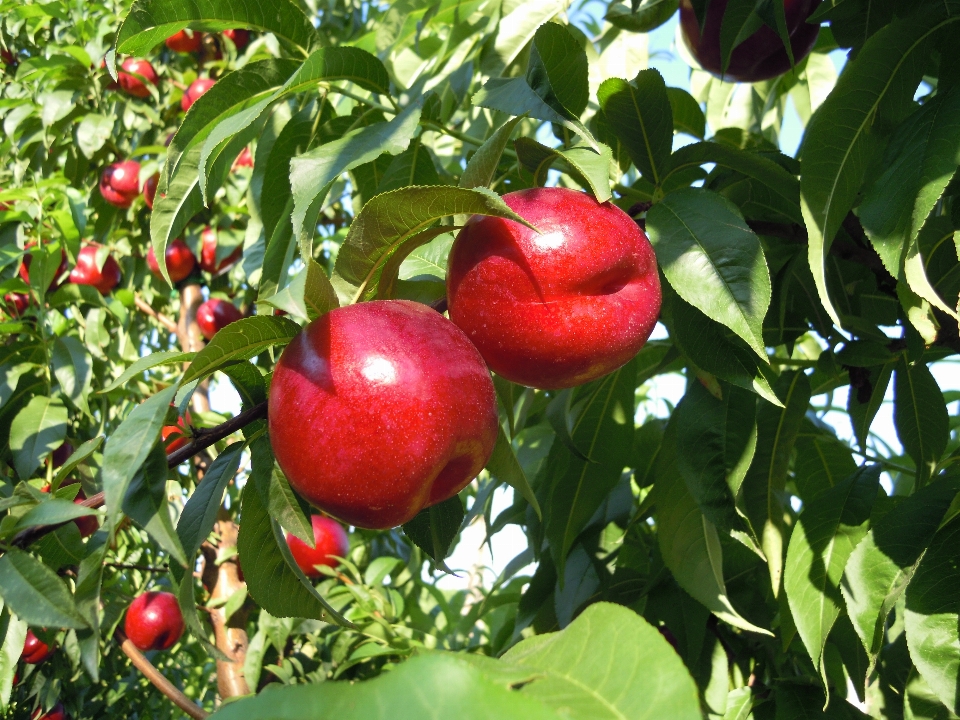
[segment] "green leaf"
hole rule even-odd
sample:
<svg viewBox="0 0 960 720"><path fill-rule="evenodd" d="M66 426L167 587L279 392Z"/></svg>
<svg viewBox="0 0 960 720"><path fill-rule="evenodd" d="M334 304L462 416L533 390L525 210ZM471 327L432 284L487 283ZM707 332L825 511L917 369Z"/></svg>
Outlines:
<svg viewBox="0 0 960 720"><path fill-rule="evenodd" d="M678 149L671 158L667 177L707 164L711 164L732 170L756 181L756 187L762 188L771 193L774 205L793 222L802 223L802 215L800 207L800 186L797 178L774 161L755 152L711 141L706 141L688 145Z"/></svg>
<svg viewBox="0 0 960 720"><path fill-rule="evenodd" d="M5 630L2 646L0 650L0 708L7 710L13 687L13 679L18 673L18 662L22 653L28 629L27 623L6 611L0 618L6 617Z"/></svg>
<svg viewBox="0 0 960 720"><path fill-rule="evenodd" d="M292 219L294 236L299 238L302 257L312 256L312 252L306 252L311 248L316 221L331 185L344 172L375 159L384 153L397 155L406 149L416 130L420 119L421 107L415 104L408 107L391 121L358 128L340 139L327 143L294 158L290 162L290 180L294 202Z"/></svg>
<svg viewBox="0 0 960 720"><path fill-rule="evenodd" d="M276 464L269 437L263 434L252 445L251 451L252 459L252 469L250 477L268 511L270 517L278 522L280 526L306 543L310 547L315 547L315 539L308 508L304 502L294 493L287 480Z"/></svg>
<svg viewBox="0 0 960 720"><path fill-rule="evenodd" d="M120 26L115 45L117 53L143 56L168 37L188 27L216 31L232 28L244 28L265 33L271 33L306 54L313 46L321 44L321 38L309 19L293 0L274 0L268 7L254 0L193 0L189 2L171 2L163 0L137 0Z"/></svg>
<svg viewBox="0 0 960 720"><path fill-rule="evenodd" d="M505 653L500 662L534 673L533 680L521 686L519 694L535 698L573 720L620 720L626 718L669 718L673 720L696 720L702 717L696 686L679 656L655 627L629 609L611 603L602 602L592 604L564 630L525 639Z"/></svg>
<svg viewBox="0 0 960 720"><path fill-rule="evenodd" d="M504 150L514 129L523 117L514 117L499 127L477 150L470 159L459 181L459 187L468 189L479 187L489 187L495 177L497 168Z"/></svg>
<svg viewBox="0 0 960 720"><path fill-rule="evenodd" d="M907 253L960 163L960 89L954 88L932 98L900 125L892 136L883 160L884 171L866 189L858 211L863 227L889 272L895 277L899 276ZM921 259L919 273L911 262L911 275L917 275L911 283L911 289L942 310L956 317L955 309L944 303L926 281Z"/></svg>
<svg viewBox="0 0 960 720"><path fill-rule="evenodd" d="M663 297L662 316L670 330L671 338L689 361L699 369L743 388L753 391L771 403L781 404L768 379L775 377L767 364L761 362L747 344L722 325L710 319L695 307L681 300L666 287Z"/></svg>
<svg viewBox="0 0 960 720"><path fill-rule="evenodd" d="M762 20L754 11L756 4L756 0L729 0L722 16L719 35L721 68L721 74L725 74L730 62L731 56L735 48L762 26Z"/></svg>
<svg viewBox="0 0 960 720"><path fill-rule="evenodd" d="M501 75L518 57L532 39L540 26L565 11L566 5L560 0L545 0L537 3L521 3L513 6L510 12L500 18L495 41L491 52L485 54L482 60L481 68L484 74L490 77Z"/></svg>
<svg viewBox="0 0 960 720"><path fill-rule="evenodd" d="M580 121L559 112L548 104L527 82L524 78L495 78L487 81L472 97L472 103L476 106L502 111L512 116L525 116L561 125L580 137L595 150L599 151L599 146L589 131Z"/></svg>
<svg viewBox="0 0 960 720"><path fill-rule="evenodd" d="M811 392L808 378L801 371L782 374L775 388L784 400L782 408L761 401L757 415L758 436L756 452L743 484L743 500L751 525L760 535L762 550L767 559L774 595L779 594L786 540L786 529L783 522L784 510L781 499L785 486L789 464L797 435L808 406Z"/></svg>
<svg viewBox="0 0 960 720"><path fill-rule="evenodd" d="M848 400L848 412L853 430L861 450L866 450L870 427L883 402L893 370L897 363L897 358L893 358L885 363L880 367L871 368L862 389L851 389Z"/></svg>
<svg viewBox="0 0 960 720"><path fill-rule="evenodd" d="M207 631L200 621L195 594L195 580L193 574L184 572L178 583L176 590L177 598L186 627L194 638L196 638L213 659L226 662L234 662L208 639ZM171 568L175 580L177 572L177 566Z"/></svg>
<svg viewBox="0 0 960 720"><path fill-rule="evenodd" d="M249 117L249 123L253 122L275 99L277 90L300 66L297 62L285 59L271 59L253 62L235 71L227 73L218 79L216 83L193 103L173 138L168 149L158 192L165 192L170 179L174 177L185 154L202 146L215 130L229 120L238 116Z"/></svg>
<svg viewBox="0 0 960 720"><path fill-rule="evenodd" d="M960 711L960 692L957 681L960 670L960 574L960 521L954 519L937 533L922 559L906 591L906 607L904 615L907 642L911 658L923 678L939 699L954 713Z"/></svg>
<svg viewBox="0 0 960 720"><path fill-rule="evenodd" d="M838 485L805 506L791 535L783 577L784 589L796 628L814 664L827 684L823 654L828 636L843 607L840 590L840 581L848 559L867 531L867 523L879 489L880 466L865 466Z"/></svg>
<svg viewBox="0 0 960 720"><path fill-rule="evenodd" d="M727 698L726 710L723 716L723 720L748 720L752 717L751 712L754 706L754 699L753 690L749 687L744 687L735 689L730 691Z"/></svg>
<svg viewBox="0 0 960 720"><path fill-rule="evenodd" d="M534 175L534 185L546 185L547 172L558 159L564 166L563 171L570 175L579 183L589 186L597 202L605 202L613 196L610 190L610 168L612 161L612 152L608 146L601 144L599 153L587 146L576 146L566 150L547 147L530 138L522 137L514 141L519 162Z"/></svg>
<svg viewBox="0 0 960 720"><path fill-rule="evenodd" d="M82 506L66 499L51 497L32 508L19 519L10 532L16 532L36 525L50 525L64 523L79 517L97 515L97 511Z"/></svg>
<svg viewBox="0 0 960 720"><path fill-rule="evenodd" d="M915 462L917 469L917 486L921 488L931 476L946 448L949 437L949 418L943 394L928 367L921 360L911 365L903 355L894 374L894 422L898 438L906 451Z"/></svg>
<svg viewBox="0 0 960 720"><path fill-rule="evenodd" d="M88 627L87 621L77 608L72 595L64 582L49 568L31 555L15 548L8 548L0 560L0 595L10 610L30 625L80 629Z"/></svg>
<svg viewBox="0 0 960 720"><path fill-rule="evenodd" d="M748 523L738 511L735 499L755 453L757 440L757 398L753 393L731 385L722 385L723 399L716 399L700 382L691 381L683 398L675 410L678 468L691 494L704 516L714 524L721 533L734 533L740 540L747 533L747 546L753 546L752 533Z"/></svg>
<svg viewBox="0 0 960 720"><path fill-rule="evenodd" d="M680 587L720 619L743 630L771 635L768 631L758 627L742 617L733 606L728 597L723 575L723 553L716 527L702 515L678 468L677 423L672 417L666 428L654 471L655 481L652 493L656 508L658 544L665 564L670 570Z"/></svg>
<svg viewBox="0 0 960 720"><path fill-rule="evenodd" d="M627 31L639 33L647 33L668 21L675 13L679 5L679 0L643 0L633 13L624 6L617 4L611 4L604 18L613 26Z"/></svg>
<svg viewBox="0 0 960 720"><path fill-rule="evenodd" d="M54 373L65 396L69 398L76 406L85 411L89 412L86 398L88 394L92 378L92 358L78 338L71 336L58 338L54 341L52 356Z"/></svg>
<svg viewBox="0 0 960 720"><path fill-rule="evenodd" d="M187 558L193 558L206 538L212 530L222 503L224 492L228 483L236 475L245 445L240 441L228 446L213 462L204 475L203 479L185 505L177 525L176 531Z"/></svg>
<svg viewBox="0 0 960 720"><path fill-rule="evenodd" d="M459 532L465 514L460 497L456 495L422 510L412 519L402 526L404 533L442 569L450 573L444 562L450 551L453 541Z"/></svg>
<svg viewBox="0 0 960 720"><path fill-rule="evenodd" d="M705 136L706 130L706 120L702 109L697 101L686 91L680 88L666 87L667 95L672 111L674 131L685 133L702 140ZM653 0L657 2L672 2L672 0Z"/></svg>
<svg viewBox="0 0 960 720"><path fill-rule="evenodd" d="M358 47L339 46L320 48L311 53L283 87L283 95L300 92L312 88L317 82L328 82L332 80L345 80L376 94L385 95L390 94L390 78L382 61L374 55Z"/></svg>
<svg viewBox="0 0 960 720"><path fill-rule="evenodd" d="M412 185L424 186L441 184L438 173L429 149L424 145L420 137L415 137L411 141L407 149L392 159L384 172L376 190L377 194Z"/></svg>
<svg viewBox="0 0 960 720"><path fill-rule="evenodd" d="M105 555L109 548L104 534L98 534L89 540L86 547L87 553L79 562L74 599L79 612L87 618L90 628L77 631L76 635L84 668L94 683L99 682L100 648L101 639L100 631L101 594Z"/></svg>
<svg viewBox="0 0 960 720"><path fill-rule="evenodd" d="M175 383L136 406L109 438L105 446L101 473L106 503L112 524L119 516L119 512L131 481L158 440L169 407L176 395L179 386Z"/></svg>
<svg viewBox="0 0 960 720"><path fill-rule="evenodd" d="M266 316L255 316L241 319L230 324L216 333L213 339L196 356L184 375L182 385L207 376L226 365L236 361L249 359L270 347L286 344L302 330L299 325L292 321L282 317Z"/></svg>
<svg viewBox="0 0 960 720"><path fill-rule="evenodd" d="M632 86L624 79L612 78L603 81L598 91L598 101L605 119L643 176L655 185L660 185L665 177L671 154L673 134L673 123L672 110L663 78L656 69L649 69L640 71Z"/></svg>
<svg viewBox="0 0 960 720"><path fill-rule="evenodd" d="M335 308L340 307L336 292L322 267L311 258L307 258L305 266L286 287L276 294L258 301L284 311L293 316L306 322L311 321Z"/></svg>
<svg viewBox="0 0 960 720"><path fill-rule="evenodd" d="M745 341L766 362L767 356L762 334L762 323L770 303L771 287L769 273L760 241L745 223L736 207L722 196L704 189L689 188L672 192L649 210L647 217L647 230L664 274L678 295L712 319L727 326Z"/></svg>
<svg viewBox="0 0 960 720"><path fill-rule="evenodd" d="M77 146L87 158L91 158L102 148L106 141L112 139L114 134L114 118L94 113L88 113L76 127L76 134Z"/></svg>
<svg viewBox="0 0 960 720"><path fill-rule="evenodd" d="M289 549L278 525L271 520L258 492L253 483L247 483L242 492L242 512L238 541L238 551L249 593L261 607L275 617L293 617L322 620L351 627L321 596L298 568L290 555Z"/></svg>
<svg viewBox="0 0 960 720"><path fill-rule="evenodd" d="M10 431L9 446L13 454L13 464L19 476L23 479L29 478L44 458L63 443L67 431L68 417L67 408L59 398L35 396L15 415Z"/></svg>
<svg viewBox="0 0 960 720"><path fill-rule="evenodd" d="M484 672L471 657L460 653L427 652L395 666L390 671L363 682L330 682L283 686L269 692L226 704L210 720L303 720L305 708L323 708L324 713L339 720L416 720L427 717L456 717L461 720L561 720L561 715L534 699L512 690L508 681L501 680ZM514 679L521 681L531 677L528 672Z"/></svg>
<svg viewBox="0 0 960 720"><path fill-rule="evenodd" d="M182 363L191 361L196 353L190 352L168 351L161 351L152 353L136 361L124 370L121 375L98 392L101 394L110 392L126 385L131 379L152 368L161 365Z"/></svg>
<svg viewBox="0 0 960 720"><path fill-rule="evenodd" d="M434 187L409 187L376 196L367 203L353 221L336 260L336 273L352 284L358 286L357 298L374 294L385 280L388 286L395 280L402 260L419 244L423 244L442 232L445 228L436 228L434 234L428 236L423 234L433 223L445 216L461 214L479 214L507 218L530 226L508 207L498 195L484 188L469 189L444 186ZM387 274L385 266L393 260L394 272L392 277Z"/></svg>
<svg viewBox="0 0 960 720"><path fill-rule="evenodd" d="M570 433L573 444L589 459L575 456L565 444L554 442L546 466L555 468L550 479L544 513L544 532L549 541L554 561L559 570L561 587L563 583L563 568L568 552L579 534L621 477L624 467L629 463L634 432L634 400L637 372L636 361L631 361L621 368L599 380L579 388L574 398L576 417Z"/></svg>
<svg viewBox="0 0 960 720"><path fill-rule="evenodd" d="M589 96L587 55L574 35L565 26L548 21L537 29L531 45L526 77L527 83L550 107L572 120L578 118L586 108Z"/></svg>
<svg viewBox="0 0 960 720"><path fill-rule="evenodd" d="M840 224L853 206L879 142L876 130L878 119L894 114L910 102L925 69L926 56L939 33L958 27L960 15L946 16L943 6L932 4L915 13L893 21L869 38L854 60L847 64L835 87L808 124L801 152L803 171L801 182L802 210L808 234L810 266L821 301L835 323L840 325L840 318L830 299L827 286L826 257Z"/></svg>
<svg viewBox="0 0 960 720"><path fill-rule="evenodd" d="M79 465L89 458L100 446L104 440L104 436L98 436L81 444L70 456L66 462L60 467L55 476L53 482L53 487L59 487Z"/></svg>
<svg viewBox="0 0 960 720"><path fill-rule="evenodd" d="M188 560L175 530L171 513L172 509L167 498L167 484L168 468L165 450L162 444L156 444L131 480L122 504L123 512L149 533L152 538L175 560L184 567L188 567Z"/></svg>
<svg viewBox="0 0 960 720"><path fill-rule="evenodd" d="M794 480L799 496L804 503L808 503L825 491L837 485L856 470L856 463L853 458L850 448L828 429L816 427L811 420L805 418L795 440L796 456L794 463Z"/></svg>
<svg viewBox="0 0 960 720"><path fill-rule="evenodd" d="M542 519L542 514L538 501L518 460L515 451L502 426L499 425L497 441L486 467L490 474L498 480L509 485L519 492L533 508L538 517Z"/></svg>
<svg viewBox="0 0 960 720"><path fill-rule="evenodd" d="M901 501L880 519L853 551L845 567L841 588L849 617L869 656L872 669L885 641L887 618L913 578L920 560L936 533L947 511L960 489L960 477L951 477L937 481Z"/></svg>

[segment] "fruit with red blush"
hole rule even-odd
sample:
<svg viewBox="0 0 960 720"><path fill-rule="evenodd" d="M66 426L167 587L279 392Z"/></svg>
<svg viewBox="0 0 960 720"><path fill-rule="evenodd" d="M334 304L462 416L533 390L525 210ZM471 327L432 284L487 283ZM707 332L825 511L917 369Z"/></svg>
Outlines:
<svg viewBox="0 0 960 720"><path fill-rule="evenodd" d="M42 708L37 708L31 717L32 720L66 720L67 716L64 707L61 703L58 703L49 711L41 715Z"/></svg>
<svg viewBox="0 0 960 720"><path fill-rule="evenodd" d="M28 295L21 293L9 293L4 295L4 308L9 315L15 318L19 318L26 310L30 303L30 299Z"/></svg>
<svg viewBox="0 0 960 720"><path fill-rule="evenodd" d="M167 425L162 427L161 432L161 439L165 445L166 453L169 454L189 443L191 439L189 428L192 424L192 418L188 409L184 417L178 418L176 425ZM170 407L175 407L172 403Z"/></svg>
<svg viewBox="0 0 960 720"><path fill-rule="evenodd" d="M580 385L614 371L635 356L650 335L659 317L661 293L655 254L645 234L628 215L610 202L600 204L589 194L562 188L536 188L507 194L503 198L508 206L538 229L539 233L513 220L474 215L460 231L450 252L447 291L449 316L476 346L489 367L507 380L530 387L554 389Z"/></svg>
<svg viewBox="0 0 960 720"><path fill-rule="evenodd" d="M238 51L242 51L249 43L250 35L249 31L245 29L227 29L222 32L223 36L229 38L233 43Z"/></svg>
<svg viewBox="0 0 960 720"><path fill-rule="evenodd" d="M188 111L196 100L211 89L214 85L216 81L209 78L199 78L194 80L181 97L181 107L184 112Z"/></svg>
<svg viewBox="0 0 960 720"><path fill-rule="evenodd" d="M196 313L196 319L202 334L206 340L211 340L217 332L233 322L242 319L243 315L231 302L215 298L211 298L201 304Z"/></svg>
<svg viewBox="0 0 960 720"><path fill-rule="evenodd" d="M129 208L133 201L140 192L139 178L140 164L132 159L120 162L113 163L102 172L99 184L100 193L107 202L119 208Z"/></svg>
<svg viewBox="0 0 960 720"><path fill-rule="evenodd" d="M125 619L124 632L137 648L143 651L166 650L173 646L183 634L185 627L180 608L175 596L169 592L155 591L147 591L136 597L128 608Z"/></svg>
<svg viewBox="0 0 960 720"><path fill-rule="evenodd" d="M680 23L685 44L703 68L714 75L728 81L745 82L756 82L773 78L791 69L790 58L778 31L764 24L733 49L724 73L722 66L721 41L721 28L727 10L728 0L713 0L708 4L702 29L690 0L680 0ZM820 0L775 0L782 3L794 64L800 63L813 49L819 32L819 24L805 22L820 4Z"/></svg>
<svg viewBox="0 0 960 720"><path fill-rule="evenodd" d="M236 247L236 249L218 263L216 260L218 243L217 232L214 228L207 226L201 233L201 239L202 243L201 250L200 266L202 270L214 274L219 273L231 266L241 258L243 250L241 246Z"/></svg>
<svg viewBox="0 0 960 720"><path fill-rule="evenodd" d="M159 180L159 173L155 173L144 182L143 191L143 195L145 203L149 209L153 209L156 194Z"/></svg>
<svg viewBox="0 0 960 720"><path fill-rule="evenodd" d="M453 497L481 471L493 450L497 434L497 408L492 380L477 350L457 327L427 306L404 300L366 302L335 309L310 323L284 350L274 371L269 398L269 435L276 459L294 489L317 508L346 523L364 528L387 529L408 522L422 509Z"/></svg>
<svg viewBox="0 0 960 720"><path fill-rule="evenodd" d="M40 664L50 657L53 653L54 649L34 634L32 630L28 630L25 640L21 658L25 663L32 664Z"/></svg>
<svg viewBox="0 0 960 720"><path fill-rule="evenodd" d="M167 38L164 45L175 52L184 53L191 53L198 52L201 48L202 42L202 38L201 34L188 29L184 29Z"/></svg>
<svg viewBox="0 0 960 720"><path fill-rule="evenodd" d="M166 246L165 257L168 272L173 283L180 282L190 275L196 264L196 257L190 249L182 239L178 238ZM162 277L153 247L148 248L147 263L152 273L158 277Z"/></svg>
<svg viewBox="0 0 960 720"><path fill-rule="evenodd" d="M144 80L156 86L158 85L158 77L153 67L149 61L141 59L127 58L121 65L122 71L118 73L118 81L122 90L128 94L140 98L146 98L150 96L150 92L145 84Z"/></svg>
<svg viewBox="0 0 960 720"><path fill-rule="evenodd" d="M232 172L240 168L253 167L254 163L252 154L249 147L244 147L238 155L231 167Z"/></svg>
<svg viewBox="0 0 960 720"><path fill-rule="evenodd" d="M102 267L98 267L97 260L97 253L100 246L95 244L86 244L78 253L76 265L70 273L69 281L76 284L93 286L103 295L110 293L119 283L121 279L121 273L119 264L111 255L107 255Z"/></svg>
<svg viewBox="0 0 960 720"><path fill-rule="evenodd" d="M308 578L320 578L321 573L316 566L320 565L335 568L339 563L338 557L346 557L350 547L348 534L342 525L335 520L321 515L313 514L311 520L315 543L314 549L293 534L287 534L287 542L295 562Z"/></svg>

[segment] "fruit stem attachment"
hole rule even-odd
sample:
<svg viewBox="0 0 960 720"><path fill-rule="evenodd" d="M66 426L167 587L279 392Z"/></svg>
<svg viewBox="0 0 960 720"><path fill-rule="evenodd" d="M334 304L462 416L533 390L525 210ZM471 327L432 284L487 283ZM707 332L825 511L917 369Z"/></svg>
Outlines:
<svg viewBox="0 0 960 720"><path fill-rule="evenodd" d="M131 661L134 666L161 692L185 713L196 720L203 720L210 715L189 699L163 675L156 668L125 635L119 628L114 631L114 637L123 652Z"/></svg>

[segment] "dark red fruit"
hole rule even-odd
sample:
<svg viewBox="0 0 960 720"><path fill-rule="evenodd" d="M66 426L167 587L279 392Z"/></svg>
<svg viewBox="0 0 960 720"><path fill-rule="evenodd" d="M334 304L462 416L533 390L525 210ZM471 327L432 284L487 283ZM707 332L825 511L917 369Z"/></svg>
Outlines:
<svg viewBox="0 0 960 720"><path fill-rule="evenodd" d="M56 272L47 289L48 293L59 287L58 279L66 273L68 266L66 251L61 249L61 262ZM30 276L29 271L32 261L32 255L28 254L24 256L20 266L18 272L22 280L30 285ZM26 246L27 250L36 244L31 241Z"/></svg>
<svg viewBox="0 0 960 720"><path fill-rule="evenodd" d="M269 433L275 456L294 489L318 508L351 525L379 529L397 526L413 518L420 510L454 496L482 470L492 452L497 436L497 409L493 383L478 352L458 328L429 307L402 299L359 303L331 311L308 325L285 349L275 368L269 400Z"/></svg>
<svg viewBox="0 0 960 720"><path fill-rule="evenodd" d="M196 33L188 29L184 29L167 38L165 41L166 46L173 51L183 53L192 53L197 52L201 49L202 41L202 37L200 33Z"/></svg>
<svg viewBox="0 0 960 720"><path fill-rule="evenodd" d="M215 80L207 78L198 78L188 87L181 98L181 107L184 112L188 111L189 109L198 98L210 90L215 83Z"/></svg>
<svg viewBox="0 0 960 720"><path fill-rule="evenodd" d="M86 538L94 534L99 528L99 522L96 516L91 515L77 518L74 521L80 532L81 538ZM78 505L87 499L82 489L78 493L73 502Z"/></svg>
<svg viewBox="0 0 960 720"><path fill-rule="evenodd" d="M29 305L30 299L28 295L21 293L9 293L4 296L4 308L10 316L17 318L20 317L25 311Z"/></svg>
<svg viewBox="0 0 960 720"><path fill-rule="evenodd" d="M69 459L69 457L73 454L74 450L73 446L67 442L63 442L52 454L52 460L55 468L61 466Z"/></svg>
<svg viewBox="0 0 960 720"><path fill-rule="evenodd" d="M153 208L159 180L159 173L155 173L144 182L143 193L144 200L148 208L152 210Z"/></svg>
<svg viewBox="0 0 960 720"><path fill-rule="evenodd" d="M98 268L96 257L99 246L94 244L87 244L78 253L77 262L70 274L69 281L76 284L91 285L97 289L101 295L107 295L118 285L121 279L121 273L119 264L111 255L107 256L102 268Z"/></svg>
<svg viewBox="0 0 960 720"><path fill-rule="evenodd" d="M180 608L174 595L168 592L149 591L142 594L133 600L127 611L125 621L125 634L140 651L166 650L173 646L182 635L185 628Z"/></svg>
<svg viewBox="0 0 960 720"><path fill-rule="evenodd" d="M769 79L785 73L791 68L790 59L778 32L764 24L733 50L725 73L722 73L720 36L723 19L727 8L728 0L710 0L702 32L690 0L680 0L680 20L685 44L703 68L716 76L729 81L746 82L756 82ZM807 19L820 4L820 0L780 0L783 4L794 62L798 63L810 53L815 44L820 25L807 23Z"/></svg>
<svg viewBox="0 0 960 720"><path fill-rule="evenodd" d="M330 518L319 515L313 515L311 519L315 543L315 548L311 547L294 535L287 535L287 542L293 557L298 566L308 577L315 578L320 577L321 573L315 566L321 565L333 568L340 564L336 557L346 557L349 547L349 538L346 531L341 524Z"/></svg>
<svg viewBox="0 0 960 720"><path fill-rule="evenodd" d="M661 295L656 258L646 235L628 215L610 202L600 204L589 194L562 188L536 188L507 194L502 198L515 212L539 229L540 233L512 220L486 216L473 216L459 233L450 254L446 289L450 317L476 346L490 368L501 376L516 383L539 388L565 388L589 382L619 368L636 355L653 330L659 315Z"/></svg>
<svg viewBox="0 0 960 720"><path fill-rule="evenodd" d="M188 277L191 273L196 264L196 257L182 239L177 238L166 246L165 256L168 272L173 283L179 282ZM156 276L162 277L155 253L151 245L148 251L147 262L150 269Z"/></svg>
<svg viewBox="0 0 960 720"><path fill-rule="evenodd" d="M108 203L121 208L128 208L140 192L139 180L140 164L133 160L127 160L109 165L102 173L99 185L100 193Z"/></svg>
<svg viewBox="0 0 960 720"><path fill-rule="evenodd" d="M0 59L5 65L10 66L14 66L18 64L17 58L10 50L3 48L5 49L0 49Z"/></svg>
<svg viewBox="0 0 960 720"><path fill-rule="evenodd" d="M238 155L231 167L232 172L240 168L253 167L254 163L252 154L249 147L244 147L242 151Z"/></svg>
<svg viewBox="0 0 960 720"><path fill-rule="evenodd" d="M32 630L28 630L25 641L21 658L25 663L32 664L40 664L50 657L54 653L54 648L52 648L37 637Z"/></svg>
<svg viewBox="0 0 960 720"><path fill-rule="evenodd" d="M64 708L62 704L58 703L49 711L41 715L42 708L37 708L31 717L32 720L66 720L67 716Z"/></svg>
<svg viewBox="0 0 960 720"><path fill-rule="evenodd" d="M215 298L211 298L200 305L196 314L197 323L205 339L211 340L217 332L233 322L239 320L243 317L240 311L230 302Z"/></svg>
<svg viewBox="0 0 960 720"><path fill-rule="evenodd" d="M120 86L127 94L141 98L147 98L150 94L149 90L139 76L156 86L158 85L158 77L151 63L146 60L128 58L121 64L122 71L118 73L118 81Z"/></svg>
<svg viewBox="0 0 960 720"><path fill-rule="evenodd" d="M238 51L241 51L248 45L250 37L249 31L244 29L228 29L223 31L223 36L229 38L233 43Z"/></svg>
<svg viewBox="0 0 960 720"><path fill-rule="evenodd" d="M178 418L177 425L171 425L163 426L161 433L161 438L164 443L167 454L171 453L189 443L191 439L188 427L192 424L192 419L188 410L184 417Z"/></svg>
<svg viewBox="0 0 960 720"><path fill-rule="evenodd" d="M200 264L201 269L207 272L214 274L221 272L232 265L239 260L242 255L242 247L238 246L231 254L218 263L216 262L217 248L218 244L217 237L217 231L207 225L201 233L201 238L202 242Z"/></svg>

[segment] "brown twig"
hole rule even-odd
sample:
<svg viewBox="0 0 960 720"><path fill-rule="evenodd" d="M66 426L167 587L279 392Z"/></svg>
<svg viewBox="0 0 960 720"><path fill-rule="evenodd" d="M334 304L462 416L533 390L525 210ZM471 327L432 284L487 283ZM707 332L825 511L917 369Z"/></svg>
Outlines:
<svg viewBox="0 0 960 720"><path fill-rule="evenodd" d="M173 468L222 439L239 430L254 421L267 416L267 402L265 401L242 412L235 417L213 428L196 430L194 438L186 445L167 455L168 467ZM12 546L23 549L47 534L72 521L49 525L40 525L25 529L16 535L11 542ZM102 491L77 504L90 508L100 508L104 503L105 497Z"/></svg>
<svg viewBox="0 0 960 720"><path fill-rule="evenodd" d="M165 315L156 311L138 295L135 298L135 305L140 311L156 320L158 322L171 333L177 333L177 326L175 322Z"/></svg>
<svg viewBox="0 0 960 720"><path fill-rule="evenodd" d="M189 699L163 675L156 668L125 635L119 628L113 634L121 649L139 671L161 692L185 713L196 720L203 720L210 715Z"/></svg>
<svg viewBox="0 0 960 720"><path fill-rule="evenodd" d="M196 429L193 439L186 445L167 455L168 466L172 468L220 440L255 421L267 417L268 401L264 401L242 412L233 418L213 428L205 429Z"/></svg>

